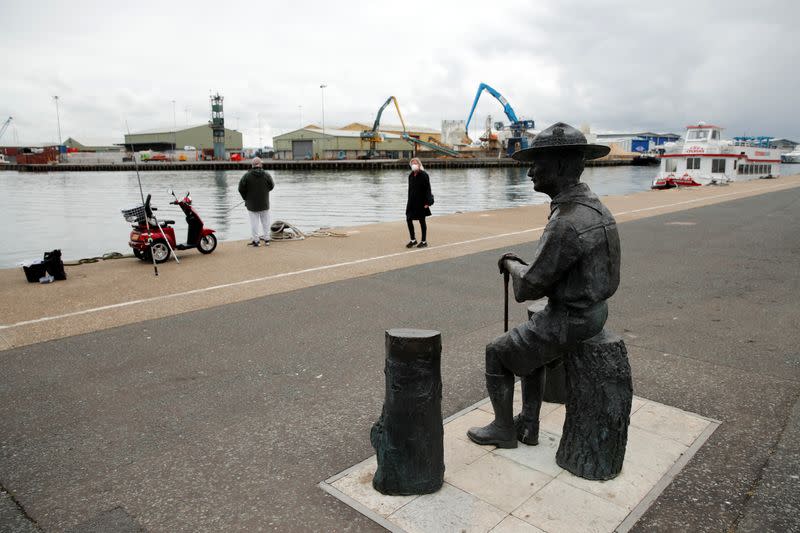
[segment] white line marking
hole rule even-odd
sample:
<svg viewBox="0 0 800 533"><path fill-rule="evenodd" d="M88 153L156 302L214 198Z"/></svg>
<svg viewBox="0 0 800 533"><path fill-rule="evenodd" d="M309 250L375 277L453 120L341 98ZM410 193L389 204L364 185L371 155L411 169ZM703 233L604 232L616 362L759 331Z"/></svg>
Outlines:
<svg viewBox="0 0 800 533"><path fill-rule="evenodd" d="M0 330L4 330L39 323L77 316L103 311L163 300L254 283L355 265L417 253L424 253L429 251L475 243L487 240L519 235L543 230L544 226L539 227L440 245L434 247L400 252L311 268L222 284L182 292L123 302L58 315L50 316L9 324L0 325ZM715 199L739 195L739 191L724 194L692 199L674 203L614 213L616 217L631 214L689 204L711 199ZM759 190L759 192L781 187L781 184ZM741 191L741 193L747 193L752 191Z"/></svg>

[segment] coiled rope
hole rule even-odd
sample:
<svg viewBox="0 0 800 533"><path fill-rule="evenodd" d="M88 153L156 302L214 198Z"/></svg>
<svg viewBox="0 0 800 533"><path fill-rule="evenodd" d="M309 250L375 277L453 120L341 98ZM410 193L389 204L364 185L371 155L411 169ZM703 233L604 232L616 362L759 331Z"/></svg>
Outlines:
<svg viewBox="0 0 800 533"><path fill-rule="evenodd" d="M87 258L83 258L76 261L66 262L62 263L66 266L75 266L83 264L95 263L104 260L109 260L133 257L133 254L124 254L117 252L109 252L99 256L91 257Z"/></svg>
<svg viewBox="0 0 800 533"><path fill-rule="evenodd" d="M338 232L326 227L315 230L309 233L304 232L292 224L284 221L277 221L270 225L271 239L276 241L285 240L303 240L308 237L347 237L348 233Z"/></svg>

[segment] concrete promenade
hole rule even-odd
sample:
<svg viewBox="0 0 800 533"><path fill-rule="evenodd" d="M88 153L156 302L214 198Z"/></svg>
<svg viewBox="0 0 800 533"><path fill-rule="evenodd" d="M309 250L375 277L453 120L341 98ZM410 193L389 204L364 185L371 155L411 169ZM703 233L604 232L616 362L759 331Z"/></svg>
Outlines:
<svg viewBox="0 0 800 533"><path fill-rule="evenodd" d="M252 249L240 242L224 243L211 257L184 251L182 265L165 264L154 281L151 268L132 259L69 268L69 281L48 286L28 285L19 270L0 271L0 359L0 531L89 530L104 524L119 532L136 525L155 531L380 531L378 526L321 491L316 484L372 454L367 432L379 413L383 397L383 330L392 327L426 327L443 332L444 416L484 398L483 345L502 330L502 283L495 264L499 254L510 249L530 258L547 216L546 205L430 218L430 249L406 251L404 222L354 228L347 238L316 239ZM643 531L800 531L800 306L796 301L800 290L800 176L713 188L651 192L605 199L620 221L623 251L623 283L611 303L609 326L626 337L637 395L719 420L723 423L633 529ZM522 321L525 307L518 305L511 315Z"/></svg>

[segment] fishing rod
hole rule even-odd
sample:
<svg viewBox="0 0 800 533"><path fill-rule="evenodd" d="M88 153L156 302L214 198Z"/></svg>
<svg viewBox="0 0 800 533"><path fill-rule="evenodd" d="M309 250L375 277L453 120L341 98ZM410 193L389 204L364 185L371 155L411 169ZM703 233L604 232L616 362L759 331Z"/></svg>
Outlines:
<svg viewBox="0 0 800 533"><path fill-rule="evenodd" d="M242 200L242 201L230 208L224 211L224 213L227 213L240 206L246 201L244 200Z"/></svg>
<svg viewBox="0 0 800 533"><path fill-rule="evenodd" d="M147 230L148 238L147 244L153 264L155 277L159 276L157 264L153 253L152 252L152 235L150 229L147 211L145 203L138 165L135 152L133 148L133 144L131 142L131 151L138 183L144 214L145 225ZM131 134L127 119L126 118L125 122L129 137Z"/></svg>

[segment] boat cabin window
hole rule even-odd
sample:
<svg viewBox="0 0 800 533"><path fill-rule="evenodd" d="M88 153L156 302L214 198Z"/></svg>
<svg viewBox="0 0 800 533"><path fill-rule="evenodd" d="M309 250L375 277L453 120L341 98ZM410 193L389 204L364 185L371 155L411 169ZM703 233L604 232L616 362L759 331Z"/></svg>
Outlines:
<svg viewBox="0 0 800 533"><path fill-rule="evenodd" d="M712 173L724 173L726 166L726 159L712 159Z"/></svg>
<svg viewBox="0 0 800 533"><path fill-rule="evenodd" d="M665 172L676 172L677 170L677 164L676 160L669 158L668 158L664 160L665 162Z"/></svg>
<svg viewBox="0 0 800 533"><path fill-rule="evenodd" d="M713 140L718 139L720 138L720 134L719 130L712 130L711 135L711 139Z"/></svg>
<svg viewBox="0 0 800 533"><path fill-rule="evenodd" d="M693 158L687 158L687 170L699 170L700 168L700 159L699 157L695 157Z"/></svg>
<svg viewBox="0 0 800 533"><path fill-rule="evenodd" d="M690 130L687 135L687 140L706 140L708 135L708 130L700 130L696 129L694 130Z"/></svg>

